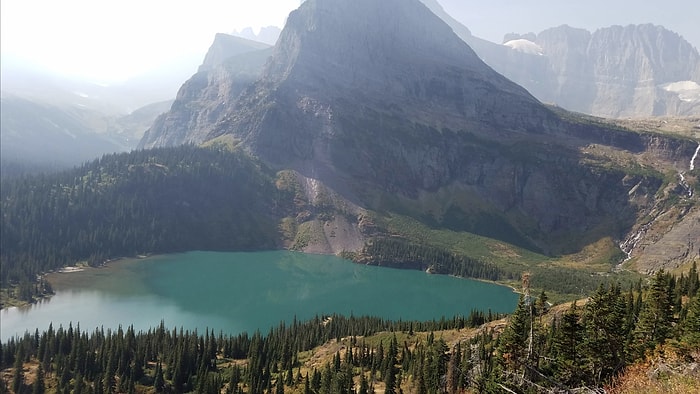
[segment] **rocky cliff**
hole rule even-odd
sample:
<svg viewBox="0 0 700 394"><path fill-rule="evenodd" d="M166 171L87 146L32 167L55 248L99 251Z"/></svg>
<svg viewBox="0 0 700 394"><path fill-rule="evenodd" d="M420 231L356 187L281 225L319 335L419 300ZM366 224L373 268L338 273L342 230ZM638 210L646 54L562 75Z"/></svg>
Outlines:
<svg viewBox="0 0 700 394"><path fill-rule="evenodd" d="M436 0L421 0L448 24L458 36L468 43L489 66L524 87L541 101L555 104L572 111L608 117L683 116L700 114L700 56L697 50L679 35L662 27L649 24L606 27L593 32L564 25L546 30L538 34L508 34L501 45L473 36L468 29L445 12Z"/></svg>
<svg viewBox="0 0 700 394"><path fill-rule="evenodd" d="M143 146L160 146L185 142L226 141L258 157L285 175L277 182L280 189L295 194L295 207L281 225L292 248L320 252L359 251L366 240L389 235L408 236L390 223L396 215L410 218L428 227L464 234L477 234L550 255L575 252L602 239L623 240L644 214L657 204L658 192L670 183L667 174L678 174L677 163L690 161L697 145L692 139L644 134L542 105L529 92L489 68L453 30L418 0L307 0L291 16L261 73L238 85L230 78L213 79L210 73L194 77L182 91L167 118L167 127L153 125ZM578 67L572 59L561 67ZM685 201L695 201L693 196L678 196ZM227 68L228 76L239 68Z"/></svg>
<svg viewBox="0 0 700 394"><path fill-rule="evenodd" d="M158 146L174 146L186 143L202 143L207 133L219 120L225 114L226 110L244 89L259 77L261 69L272 51L267 45L237 37L221 34L217 34L198 72L182 85L170 110L157 118L151 127L147 130L139 144L139 148L148 148Z"/></svg>
<svg viewBox="0 0 700 394"><path fill-rule="evenodd" d="M485 61L497 70L525 87L542 101L552 103L574 111L609 117L631 117L677 115L683 116L700 114L700 56L695 48L678 35L660 26L648 25L631 25L604 28L591 33L586 30L563 26L546 30L533 37L512 37L500 47L482 43L475 48Z"/></svg>

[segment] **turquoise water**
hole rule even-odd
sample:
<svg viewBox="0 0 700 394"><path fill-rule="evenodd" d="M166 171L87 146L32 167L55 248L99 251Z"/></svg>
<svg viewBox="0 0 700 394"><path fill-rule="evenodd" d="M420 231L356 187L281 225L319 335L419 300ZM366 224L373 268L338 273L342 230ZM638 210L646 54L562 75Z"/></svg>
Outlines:
<svg viewBox="0 0 700 394"><path fill-rule="evenodd" d="M62 274L54 274L57 293L50 299L24 309L13 308L0 312L1 336L3 340L26 331L43 330L51 323L56 327L80 324L82 330L133 325L137 330L157 326L163 320L167 326L203 330L207 328L232 334L259 329L264 333L281 321L302 320L325 314L372 315L388 319L429 320L468 314L473 309L511 312L517 304L517 295L509 288L488 283L411 271L358 265L334 256L310 255L285 251L244 253L193 252L112 263L105 268Z"/></svg>

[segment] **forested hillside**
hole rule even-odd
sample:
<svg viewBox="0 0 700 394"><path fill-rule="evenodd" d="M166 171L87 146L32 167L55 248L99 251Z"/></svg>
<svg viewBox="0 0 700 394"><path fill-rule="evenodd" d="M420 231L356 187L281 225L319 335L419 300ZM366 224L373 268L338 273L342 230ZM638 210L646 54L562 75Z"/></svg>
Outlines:
<svg viewBox="0 0 700 394"><path fill-rule="evenodd" d="M698 273L694 265L688 276L677 277L660 272L646 285L638 284L625 291L618 285L602 286L584 303L556 313L549 311L544 292L535 300L521 299L516 310L506 322L496 322L472 329L499 317L476 312L468 316L429 322L389 322L377 318L328 316L301 323L281 324L264 335L259 332L230 336L216 335L216 328L202 333L160 327L138 333L131 327L114 331L83 331L78 327L53 327L10 340L0 346L0 369L4 370L0 384L2 392L116 392L281 393L384 393L493 392L593 392L614 386L615 378L631 365L650 356L659 357L659 350L665 349L666 357L678 357L681 363L700 362L700 302ZM686 376L670 371L658 379L680 378L680 390L700 389L700 375L692 371Z"/></svg>
<svg viewBox="0 0 700 394"><path fill-rule="evenodd" d="M70 171L5 180L0 191L1 216L0 285L11 298L32 302L39 294L52 292L45 281L36 282L36 278L43 273L79 263L95 266L118 257L198 250L234 251L279 249L284 246L283 223L294 223L295 228L310 217L319 217L325 224L341 213L323 201L309 201L295 188L289 186L284 173L277 174L246 154L219 147L204 147L182 146L108 155ZM364 247L362 255L350 253L346 256L358 262L400 268L427 270L436 273L494 280L517 278L519 272L505 272L493 264L442 248L417 244L401 239L378 237Z"/></svg>
<svg viewBox="0 0 700 394"><path fill-rule="evenodd" d="M109 258L150 253L168 253L191 250L235 250L274 249L278 243L277 224L273 216L276 199L280 193L274 186L274 176L245 155L224 150L182 146L174 148L109 155L76 169L58 174L29 177L3 182L1 194L2 210L0 252L2 286L21 283L23 298L31 298L34 278L40 273L84 261L91 265L99 265Z"/></svg>

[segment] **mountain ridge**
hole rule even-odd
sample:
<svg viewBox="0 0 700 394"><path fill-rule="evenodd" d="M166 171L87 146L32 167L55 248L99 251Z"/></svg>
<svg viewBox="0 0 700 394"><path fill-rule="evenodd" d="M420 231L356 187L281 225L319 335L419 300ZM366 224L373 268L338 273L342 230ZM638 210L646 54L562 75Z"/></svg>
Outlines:
<svg viewBox="0 0 700 394"><path fill-rule="evenodd" d="M697 144L692 138L642 133L540 104L530 93L495 72L446 24L420 2L405 0L351 3L338 0L309 0L289 15L288 22L259 75L235 96L209 102L221 110L214 120L189 130L183 141L211 144L221 143L244 150L288 175L285 185L308 201L288 218L287 247L326 253L362 252L361 244L403 234L392 225L398 213L437 229L478 234L551 255L574 253L602 239L624 240L642 218L658 206L657 193L671 199L680 163L689 161ZM353 234L353 242L344 244L337 233Z"/></svg>
<svg viewBox="0 0 700 394"><path fill-rule="evenodd" d="M529 89L536 97L545 102L555 103L570 110L607 117L684 116L698 115L700 111L700 71L700 57L696 49L678 35L660 26L646 25L613 26L599 29L593 32L564 25L546 30L529 39L519 39L539 49L540 53L528 53L521 49L507 47L514 44L512 39L500 46L468 39L486 62L500 72Z"/></svg>

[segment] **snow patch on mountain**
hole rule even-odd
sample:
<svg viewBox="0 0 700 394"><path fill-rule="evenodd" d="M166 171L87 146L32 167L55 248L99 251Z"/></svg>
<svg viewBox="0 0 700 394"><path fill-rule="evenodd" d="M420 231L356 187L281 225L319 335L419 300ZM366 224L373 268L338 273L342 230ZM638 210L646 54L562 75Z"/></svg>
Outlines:
<svg viewBox="0 0 700 394"><path fill-rule="evenodd" d="M680 81L662 85L661 88L668 92L676 93L682 101L687 102L700 101L700 84L693 81Z"/></svg>
<svg viewBox="0 0 700 394"><path fill-rule="evenodd" d="M505 42L503 45L515 50L528 54L537 55L543 55L544 53L543 48L532 41L525 39L516 39Z"/></svg>

